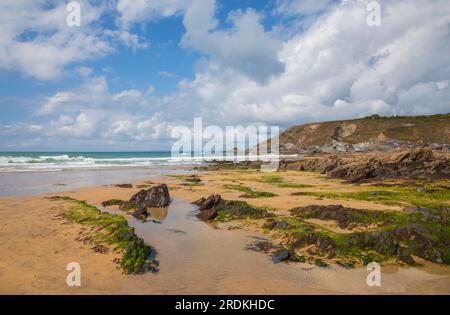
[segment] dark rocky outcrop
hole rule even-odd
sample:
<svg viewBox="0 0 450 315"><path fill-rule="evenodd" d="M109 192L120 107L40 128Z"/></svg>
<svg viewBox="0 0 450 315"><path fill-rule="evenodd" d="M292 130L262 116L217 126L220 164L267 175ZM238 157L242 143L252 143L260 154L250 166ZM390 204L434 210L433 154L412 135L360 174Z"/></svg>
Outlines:
<svg viewBox="0 0 450 315"><path fill-rule="evenodd" d="M385 223L390 220L395 216L394 214L382 211L357 209L343 207L342 205L310 205L308 206L295 208L290 210L293 215L299 218L306 219L312 218L322 220L332 220L336 222L340 228L352 228L356 226L365 225L384 222Z"/></svg>
<svg viewBox="0 0 450 315"><path fill-rule="evenodd" d="M351 183L358 183L370 180L397 179L398 178L411 178L450 179L450 158L443 154L438 154L427 148L418 148L393 154L383 154L374 156L368 155L349 156L347 155L342 156L336 155L313 158L309 158L297 161L283 161L279 164L281 169L312 171L323 173L333 178L344 179Z"/></svg>
<svg viewBox="0 0 450 315"><path fill-rule="evenodd" d="M202 198L193 203L194 204L198 206L199 206L200 212L197 216L200 220L204 221L208 221L213 220L216 216L217 218L218 213L216 208L225 201L219 196L221 195L212 195L206 199Z"/></svg>
<svg viewBox="0 0 450 315"><path fill-rule="evenodd" d="M241 201L225 200L219 195L214 194L207 198L202 198L192 203L199 206L200 212L197 216L200 219L204 221L209 221L215 219L219 215L219 211L224 216L229 219L251 218L256 219L270 217L271 215L266 209L262 208L254 207L245 202Z"/></svg>
<svg viewBox="0 0 450 315"><path fill-rule="evenodd" d="M284 230L294 228L294 226L288 222L284 220L276 220L273 218L269 218L265 224L264 223L264 227L269 229L271 230L276 229L280 229Z"/></svg>
<svg viewBox="0 0 450 315"><path fill-rule="evenodd" d="M148 213L147 208L143 207L141 207L132 213L132 216L136 218L137 219L144 219L144 220L148 217Z"/></svg>
<svg viewBox="0 0 450 315"><path fill-rule="evenodd" d="M218 205L223 203L225 201L220 197L222 196L214 194L205 199L206 198L202 198L192 203L198 206L199 206L200 211L209 210L217 207Z"/></svg>
<svg viewBox="0 0 450 315"><path fill-rule="evenodd" d="M302 248L309 245L315 245L322 254L326 254L329 258L333 258L336 254L337 245L333 238L326 235L315 232L310 232L308 233L302 233L295 237L291 245L293 249Z"/></svg>
<svg viewBox="0 0 450 315"><path fill-rule="evenodd" d="M163 208L169 206L171 200L170 198L169 191L167 185L163 184L161 185L152 187L146 190L141 190L130 198L130 200L122 205L121 208L125 207L130 208L133 206L138 209L131 214L137 218L148 217L147 208Z"/></svg>
<svg viewBox="0 0 450 315"><path fill-rule="evenodd" d="M170 203L170 197L168 188L166 184L161 185L152 187L146 190L141 190L130 198L129 202L133 203L141 207L151 207L160 208L167 207Z"/></svg>
<svg viewBox="0 0 450 315"><path fill-rule="evenodd" d="M272 255L272 260L274 264L279 263L285 261L286 261L289 259L290 253L288 249L280 249Z"/></svg>
<svg viewBox="0 0 450 315"><path fill-rule="evenodd" d="M439 264L446 263L450 263L450 240L446 228L431 224L410 223L404 225L396 226L388 229L371 232L362 232L349 235L346 241L347 248L358 247L364 249L371 249L385 256L396 256L405 263L414 264L411 254Z"/></svg>

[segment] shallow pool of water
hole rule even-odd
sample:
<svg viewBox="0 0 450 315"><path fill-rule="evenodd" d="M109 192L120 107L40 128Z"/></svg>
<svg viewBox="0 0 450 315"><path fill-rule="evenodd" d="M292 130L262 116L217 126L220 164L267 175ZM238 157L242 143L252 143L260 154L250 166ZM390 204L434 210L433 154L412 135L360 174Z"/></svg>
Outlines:
<svg viewBox="0 0 450 315"><path fill-rule="evenodd" d="M160 263L159 272L154 275L148 275L161 293L198 293L238 292L247 287L256 288L259 293L277 293L277 282L281 289L292 286L300 288L308 283L307 270L301 275L294 271L285 264L274 265L270 256L245 249L247 245L264 236L259 234L236 230L231 231L215 227L199 220L196 216L199 208L176 198L167 209L151 209L151 215L145 223L128 216L129 225L135 228L136 234L154 247L157 252L156 258ZM98 206L101 209L118 214L117 211Z"/></svg>
<svg viewBox="0 0 450 315"><path fill-rule="evenodd" d="M417 269L410 269L400 273L384 274L383 279L383 286L379 288L369 288L366 283L367 271L363 268L348 270L339 267L321 268L307 264L280 263L274 264L269 255L248 250L246 247L257 239L265 238L265 235L241 230L229 230L215 227L199 220L196 216L199 208L182 200L175 199L167 209L153 209L147 222L142 222L128 215L129 225L135 228L136 234L157 250L156 259L160 261L159 273L130 276L145 280L146 285L142 285L142 292L156 294L294 294L335 293L361 293L402 292L408 286L429 278L431 276ZM98 208L114 213L123 215L123 212L98 206ZM135 282L130 281L135 289L142 281ZM130 288L124 287L122 291L127 292ZM148 292L149 283L152 291Z"/></svg>

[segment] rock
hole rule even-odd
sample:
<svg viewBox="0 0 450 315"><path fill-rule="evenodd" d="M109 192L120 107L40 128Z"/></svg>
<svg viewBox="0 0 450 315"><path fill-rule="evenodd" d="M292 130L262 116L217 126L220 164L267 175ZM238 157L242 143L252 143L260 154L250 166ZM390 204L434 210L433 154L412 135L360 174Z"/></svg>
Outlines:
<svg viewBox="0 0 450 315"><path fill-rule="evenodd" d="M191 175L191 176L185 179L185 182L194 183L200 183L201 181L202 180L195 175Z"/></svg>
<svg viewBox="0 0 450 315"><path fill-rule="evenodd" d="M162 185L149 188L148 190L142 190L137 193L130 198L129 202L137 205L141 208L145 208L150 207L160 208L167 207L170 203L171 199L170 198L169 191L167 185L163 184Z"/></svg>
<svg viewBox="0 0 450 315"><path fill-rule="evenodd" d="M115 185L115 187L124 188L133 188L133 185L131 184L126 183L128 184L119 184Z"/></svg>
<svg viewBox="0 0 450 315"><path fill-rule="evenodd" d="M346 269L351 269L355 267L355 262L350 260L340 259L341 260L337 260L336 263L341 266L345 268Z"/></svg>
<svg viewBox="0 0 450 315"><path fill-rule="evenodd" d="M407 207L403 210L407 213L419 213L423 215L429 215L433 213L433 210L427 208L421 207Z"/></svg>
<svg viewBox="0 0 450 315"><path fill-rule="evenodd" d="M148 216L147 208L145 207L140 207L139 209L132 213L132 216L136 218L137 219L146 219Z"/></svg>
<svg viewBox="0 0 450 315"><path fill-rule="evenodd" d="M312 205L293 209L290 211L295 215L304 218L315 218L321 220L335 220L341 228L347 228L350 223L363 223L361 222L356 222L355 218L351 215L355 210L350 208L345 208L341 205ZM364 210L356 210L363 214Z"/></svg>
<svg viewBox="0 0 450 315"><path fill-rule="evenodd" d="M273 229L290 229L294 227L294 226L286 221L283 220L277 221L272 218L270 218L266 223L264 226L264 227L272 230Z"/></svg>
<svg viewBox="0 0 450 315"><path fill-rule="evenodd" d="M203 221L208 221L212 220L217 217L218 213L217 212L216 207L224 202L220 195L216 195L214 194L207 198L208 199L202 198L192 203L198 206L200 211L197 215L198 218Z"/></svg>
<svg viewBox="0 0 450 315"><path fill-rule="evenodd" d="M200 207L200 211L207 210L211 209L216 207L223 202L223 200L220 195L213 194L206 199L204 198L202 198L192 203Z"/></svg>
<svg viewBox="0 0 450 315"><path fill-rule="evenodd" d="M291 247L294 251L297 248L301 248L310 245L314 245L322 252L327 254L329 258L333 258L335 255L337 246L335 242L331 237L321 234L313 232L302 234L292 241Z"/></svg>
<svg viewBox="0 0 450 315"><path fill-rule="evenodd" d="M98 244L93 247L92 248L93 251L98 253L105 254L109 252L108 246L107 248L106 246L99 244Z"/></svg>
<svg viewBox="0 0 450 315"><path fill-rule="evenodd" d="M414 264L413 259L409 256L414 255L433 262L440 263L444 263L443 254L450 244L447 236L434 226L424 225L417 223L410 223L401 226L386 230L371 232L365 232L355 233L349 236L346 242L348 247L352 248L356 246L362 248L370 248L381 254L388 256L396 256L401 260L409 264Z"/></svg>
<svg viewBox="0 0 450 315"><path fill-rule="evenodd" d="M201 207L206 200L205 198L201 198L197 200L191 203L191 204L196 205L200 207Z"/></svg>
<svg viewBox="0 0 450 315"><path fill-rule="evenodd" d="M248 246L247 245L247 249L253 250L259 252L267 252L274 248L274 246L271 242L267 241L261 241L257 242Z"/></svg>
<svg viewBox="0 0 450 315"><path fill-rule="evenodd" d="M231 200L229 201L225 201L219 205L220 210L226 215L232 218L247 218L258 219L272 217L275 216L266 210L267 209L255 207L250 205L246 202L242 201Z"/></svg>
<svg viewBox="0 0 450 315"><path fill-rule="evenodd" d="M272 260L274 264L279 263L288 260L290 255L290 251L286 249L281 249L272 255Z"/></svg>
<svg viewBox="0 0 450 315"><path fill-rule="evenodd" d="M327 155L323 157L313 158L308 158L296 161L285 161L280 165L282 169L314 171L325 174L333 178L345 179L351 183L359 183L375 179L419 178L442 179L450 179L450 159L447 155L440 153L436 153L429 148L416 148L394 154L390 153L379 154L374 157L373 155L359 155L355 156L347 155ZM421 188L418 188L418 192L422 192Z"/></svg>
<svg viewBox="0 0 450 315"><path fill-rule="evenodd" d="M236 201L232 200L228 201L222 199L220 195L214 194L207 198L208 199L202 198L192 203L199 206L200 212L197 216L202 220L206 221L213 219L218 215L217 211L220 210L227 216L231 218L251 218L256 219L274 216L267 211L268 210L262 208L254 207L243 201Z"/></svg>
<svg viewBox="0 0 450 315"><path fill-rule="evenodd" d="M398 255L400 260L405 263L409 265L415 265L416 263L412 257L411 256L408 249L406 248L399 248L398 251Z"/></svg>
<svg viewBox="0 0 450 315"><path fill-rule="evenodd" d="M217 212L215 209L207 209L209 210L204 210L197 214L197 216L200 220L204 221L208 221L212 220L217 217L218 213Z"/></svg>
<svg viewBox="0 0 450 315"><path fill-rule="evenodd" d="M258 197L253 194L245 193L247 194L243 194L238 197L241 198L251 198L249 199L253 198L257 198Z"/></svg>

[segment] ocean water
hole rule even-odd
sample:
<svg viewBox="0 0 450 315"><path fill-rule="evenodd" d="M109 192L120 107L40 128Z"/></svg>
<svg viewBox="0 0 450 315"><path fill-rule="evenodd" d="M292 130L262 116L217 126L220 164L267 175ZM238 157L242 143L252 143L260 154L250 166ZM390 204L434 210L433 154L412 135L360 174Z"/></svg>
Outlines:
<svg viewBox="0 0 450 315"><path fill-rule="evenodd" d="M53 192L60 192L85 187L123 183L145 178L158 177L170 174L185 174L190 173L191 166L202 164L206 160L220 159L220 157L206 156L193 158L189 155L178 157L172 157L170 152L164 152L37 152L0 152L0 197L38 195ZM264 156L237 156L224 158L232 160L255 160Z"/></svg>
<svg viewBox="0 0 450 315"><path fill-rule="evenodd" d="M175 157L171 157L171 152L167 151L162 151L158 152L54 152L0 152L0 173L23 172L50 171L78 170L140 168L160 166L178 166L197 165L208 160L222 159L238 161L251 160L263 160L270 159L271 155L242 155L226 154L212 155L186 154ZM278 156L281 157L289 157L289 155Z"/></svg>
<svg viewBox="0 0 450 315"><path fill-rule="evenodd" d="M135 168L159 166L182 165L190 165L198 163L187 158L172 158L170 152L69 152L0 152L0 173L11 172L53 171L93 169Z"/></svg>

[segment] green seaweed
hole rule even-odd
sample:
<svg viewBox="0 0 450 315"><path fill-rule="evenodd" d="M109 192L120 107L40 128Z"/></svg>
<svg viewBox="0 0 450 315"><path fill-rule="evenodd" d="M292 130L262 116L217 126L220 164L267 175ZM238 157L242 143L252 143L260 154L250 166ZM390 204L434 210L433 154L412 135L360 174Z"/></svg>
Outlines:
<svg viewBox="0 0 450 315"><path fill-rule="evenodd" d="M120 206L125 203L125 201L117 199L112 199L102 202L102 206L106 207L109 206L113 206L117 205Z"/></svg>
<svg viewBox="0 0 450 315"><path fill-rule="evenodd" d="M329 258L335 258L339 261L359 262L365 264L372 262L383 262L393 258L409 265L417 265L412 256L417 256L429 261L445 264L450 264L450 219L448 210L433 210L423 213L410 213L376 211L372 215L369 210L348 209L349 221L372 223L377 222L382 224L376 229L345 234L336 233L317 225L302 220L311 217L319 217L318 213L304 215L298 208L293 210L296 218L280 216L274 218L270 218L264 226L266 230L276 230L278 235L284 235L283 238L289 242L294 249L300 249L313 244L316 248L317 255ZM287 222L290 228L286 229L284 225L273 224L273 222Z"/></svg>
<svg viewBox="0 0 450 315"><path fill-rule="evenodd" d="M264 176L259 180L260 182L274 185L280 188L310 188L314 187L313 185L296 183L290 182L286 182L283 177L276 175L267 175L269 176Z"/></svg>
<svg viewBox="0 0 450 315"><path fill-rule="evenodd" d="M227 221L235 219L259 219L271 216L267 208L262 207L258 207L252 206L247 203L243 201L225 201L216 207L218 213L218 217L222 220L226 220Z"/></svg>
<svg viewBox="0 0 450 315"><path fill-rule="evenodd" d="M129 213L138 210L139 206L137 204L130 202L126 202L122 204L119 209L122 211Z"/></svg>
<svg viewBox="0 0 450 315"><path fill-rule="evenodd" d="M72 222L84 225L94 226L98 228L93 232L92 239L96 244L103 244L114 245L118 251L122 252L122 257L120 260L120 266L125 273L141 273L153 268L152 265L155 262L150 259L150 255L155 253L154 249L150 246L145 244L143 240L135 235L134 228L130 227L125 219L121 216L102 212L95 207L90 205L84 201L73 199L69 197L53 197L52 200L57 200L70 201L70 207L67 211L63 213L64 218Z"/></svg>
<svg viewBox="0 0 450 315"><path fill-rule="evenodd" d="M344 199L370 201L387 205L400 206L413 206L431 208L450 207L450 190L447 185L427 184L416 186L392 187L388 189L368 190L349 192L334 193L330 192L298 192L293 194L297 195L314 196L323 198L336 199Z"/></svg>
<svg viewBox="0 0 450 315"><path fill-rule="evenodd" d="M275 184L273 183L278 184L283 182L283 177L275 175L269 175L267 176L263 176L260 181L264 183Z"/></svg>
<svg viewBox="0 0 450 315"><path fill-rule="evenodd" d="M269 192L262 191L258 191L254 190L249 187L241 185L235 184L228 184L223 186L224 188L238 191L243 192L249 197L251 198L268 197L273 197L277 196L276 194Z"/></svg>
<svg viewBox="0 0 450 315"><path fill-rule="evenodd" d="M278 187L283 188L298 188L296 189L305 188L312 188L315 186L307 184L302 184L289 182L285 182L277 185Z"/></svg>

